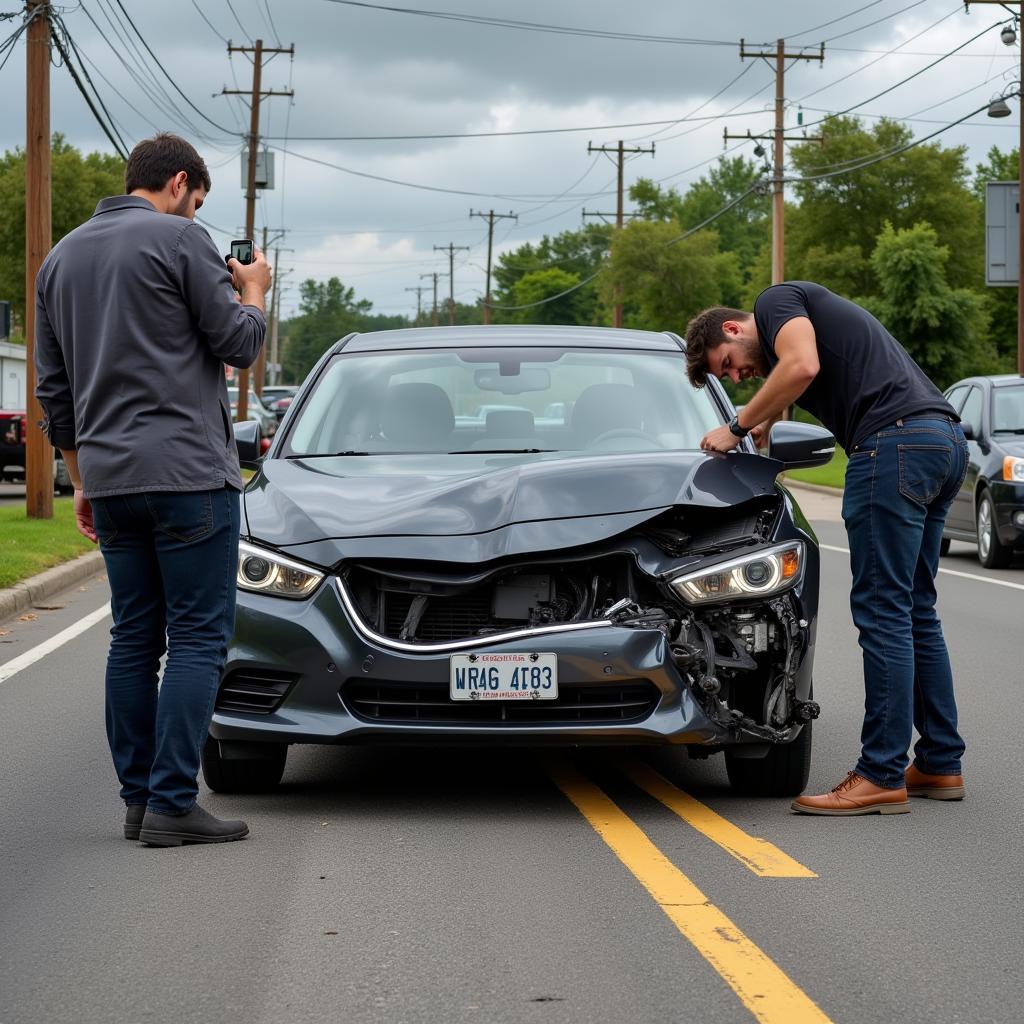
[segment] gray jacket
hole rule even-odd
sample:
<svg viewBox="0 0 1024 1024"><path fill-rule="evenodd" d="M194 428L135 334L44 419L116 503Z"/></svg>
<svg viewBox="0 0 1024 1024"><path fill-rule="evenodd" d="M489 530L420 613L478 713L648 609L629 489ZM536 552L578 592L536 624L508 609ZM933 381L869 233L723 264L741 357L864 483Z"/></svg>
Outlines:
<svg viewBox="0 0 1024 1024"><path fill-rule="evenodd" d="M224 259L203 227L189 219L159 213L145 198L122 196L101 200L92 218L62 239L46 257L36 280L35 392L45 412L44 429L56 448L77 449L85 496L90 498L150 491L192 491L241 486L223 365L245 368L255 362L267 327L259 309L237 303Z"/></svg>

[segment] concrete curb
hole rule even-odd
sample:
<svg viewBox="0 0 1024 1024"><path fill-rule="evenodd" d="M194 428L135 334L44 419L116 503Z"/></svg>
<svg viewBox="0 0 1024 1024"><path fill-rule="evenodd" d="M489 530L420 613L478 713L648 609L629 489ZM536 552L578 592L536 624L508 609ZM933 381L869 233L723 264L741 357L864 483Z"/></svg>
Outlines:
<svg viewBox="0 0 1024 1024"><path fill-rule="evenodd" d="M0 590L0 621L7 619L103 570L104 565L102 554L94 550L68 562L52 567L9 588Z"/></svg>
<svg viewBox="0 0 1024 1024"><path fill-rule="evenodd" d="M798 480L794 480L783 477L781 481L785 487L800 490L804 490L827 495L838 498L842 498L844 491L842 488L836 488L829 486L811 483Z"/></svg>

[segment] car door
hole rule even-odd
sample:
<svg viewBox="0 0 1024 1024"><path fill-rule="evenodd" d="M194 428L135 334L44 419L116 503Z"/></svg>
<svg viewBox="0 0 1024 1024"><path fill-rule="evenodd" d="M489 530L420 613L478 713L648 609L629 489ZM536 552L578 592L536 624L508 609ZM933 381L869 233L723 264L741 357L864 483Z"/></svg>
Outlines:
<svg viewBox="0 0 1024 1024"><path fill-rule="evenodd" d="M970 426L973 437L968 440L969 455L967 472L960 490L953 504L950 517L956 520L949 524L958 529L975 532L975 494L981 462L987 447L984 437L983 409L984 405L984 393L981 386L974 384L970 388L960 412L962 426Z"/></svg>

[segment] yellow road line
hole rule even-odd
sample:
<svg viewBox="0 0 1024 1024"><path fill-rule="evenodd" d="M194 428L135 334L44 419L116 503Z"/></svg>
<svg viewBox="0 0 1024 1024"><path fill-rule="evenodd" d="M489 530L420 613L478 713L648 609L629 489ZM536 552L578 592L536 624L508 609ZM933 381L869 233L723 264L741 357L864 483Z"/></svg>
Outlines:
<svg viewBox="0 0 1024 1024"><path fill-rule="evenodd" d="M750 835L685 792L677 788L650 766L637 761L628 761L623 764L623 769L631 781L761 877L782 878L817 878L817 874L798 862L768 841Z"/></svg>
<svg viewBox="0 0 1024 1024"><path fill-rule="evenodd" d="M550 768L551 777L626 867L638 879L680 931L721 976L756 1019L764 1024L829 1024L829 1018L760 948L744 935L725 914L712 905L700 889L665 857L649 838L602 790L571 766L559 762Z"/></svg>

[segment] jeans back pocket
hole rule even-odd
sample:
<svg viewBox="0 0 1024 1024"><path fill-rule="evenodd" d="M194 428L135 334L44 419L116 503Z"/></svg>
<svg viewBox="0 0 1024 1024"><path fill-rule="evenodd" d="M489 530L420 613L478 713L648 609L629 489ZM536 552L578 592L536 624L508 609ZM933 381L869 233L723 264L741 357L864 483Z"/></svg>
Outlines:
<svg viewBox="0 0 1024 1024"><path fill-rule="evenodd" d="M145 495L146 503L156 528L173 539L183 543L189 543L201 539L213 530L212 492L207 491L191 492L172 492L150 493Z"/></svg>
<svg viewBox="0 0 1024 1024"><path fill-rule="evenodd" d="M940 493L949 476L951 465L951 452L948 445L898 444L899 468L899 491L904 497L921 505L929 505Z"/></svg>

